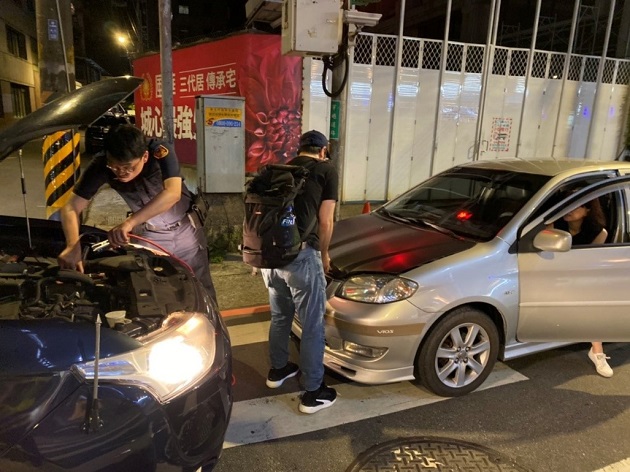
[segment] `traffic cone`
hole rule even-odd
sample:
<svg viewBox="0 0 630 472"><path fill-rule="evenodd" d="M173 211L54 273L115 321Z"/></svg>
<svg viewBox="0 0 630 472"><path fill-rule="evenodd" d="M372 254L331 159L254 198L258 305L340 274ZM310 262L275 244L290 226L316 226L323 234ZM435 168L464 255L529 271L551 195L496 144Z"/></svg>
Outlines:
<svg viewBox="0 0 630 472"><path fill-rule="evenodd" d="M363 214L370 213L371 211L370 202L368 201L366 201L363 206L362 212Z"/></svg>

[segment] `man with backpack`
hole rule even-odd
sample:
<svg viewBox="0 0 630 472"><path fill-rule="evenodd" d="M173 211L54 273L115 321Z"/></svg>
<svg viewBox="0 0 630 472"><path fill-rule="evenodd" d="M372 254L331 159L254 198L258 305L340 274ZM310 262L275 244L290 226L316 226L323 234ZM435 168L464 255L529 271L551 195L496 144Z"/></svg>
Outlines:
<svg viewBox="0 0 630 472"><path fill-rule="evenodd" d="M269 293L271 312L271 322L269 334L269 345L271 366L266 383L269 388L278 388L288 379L302 371L302 383L306 391L302 396L298 411L310 414L331 406L336 400L336 390L323 384L324 371L323 358L325 341L324 332L324 319L326 300L326 285L325 274L330 268L330 257L328 251L334 225L334 211L338 195L338 175L335 167L328 159L328 139L320 132L313 130L303 134L300 139L297 156L287 164L305 167L309 172L302 192L294 198L294 212L302 243L297 257L286 265L278 268L262 268L261 272ZM289 339L293 317L297 313L302 330L300 349L300 366L289 361Z"/></svg>

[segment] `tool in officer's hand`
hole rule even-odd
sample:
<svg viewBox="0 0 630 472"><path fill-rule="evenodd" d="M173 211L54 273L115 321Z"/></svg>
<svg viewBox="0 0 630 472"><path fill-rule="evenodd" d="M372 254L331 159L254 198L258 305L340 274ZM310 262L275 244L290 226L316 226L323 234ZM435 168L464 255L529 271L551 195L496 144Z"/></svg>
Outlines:
<svg viewBox="0 0 630 472"><path fill-rule="evenodd" d="M111 245L108 239L100 242L92 244L90 249L94 252L98 252L105 249Z"/></svg>

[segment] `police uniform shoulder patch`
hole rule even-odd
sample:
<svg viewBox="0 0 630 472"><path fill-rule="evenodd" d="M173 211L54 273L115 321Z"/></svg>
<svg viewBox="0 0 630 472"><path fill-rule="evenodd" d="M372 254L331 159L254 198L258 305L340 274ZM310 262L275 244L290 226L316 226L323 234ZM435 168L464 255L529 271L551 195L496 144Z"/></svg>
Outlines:
<svg viewBox="0 0 630 472"><path fill-rule="evenodd" d="M169 151L167 147L163 145L158 145L153 152L154 157L158 159L161 159L165 157L169 154Z"/></svg>

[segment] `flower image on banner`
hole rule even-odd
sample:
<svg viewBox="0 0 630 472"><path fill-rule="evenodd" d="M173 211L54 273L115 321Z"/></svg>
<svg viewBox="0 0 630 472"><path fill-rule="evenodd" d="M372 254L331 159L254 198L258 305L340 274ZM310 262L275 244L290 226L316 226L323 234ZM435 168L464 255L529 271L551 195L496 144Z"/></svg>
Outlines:
<svg viewBox="0 0 630 472"><path fill-rule="evenodd" d="M302 58L282 56L278 42L274 42L256 49L252 48L251 53L238 74L239 80L238 85L240 94L245 97L246 122L246 172L254 172L262 165L274 163L285 163L296 156L300 133L302 72Z"/></svg>

